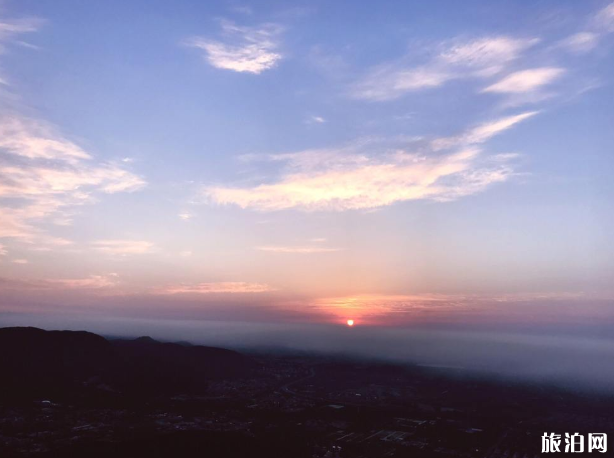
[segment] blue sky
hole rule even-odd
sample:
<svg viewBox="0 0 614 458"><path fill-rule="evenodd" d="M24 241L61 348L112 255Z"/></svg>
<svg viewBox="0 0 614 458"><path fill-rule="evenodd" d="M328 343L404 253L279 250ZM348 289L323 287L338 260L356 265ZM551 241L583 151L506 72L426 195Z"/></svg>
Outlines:
<svg viewBox="0 0 614 458"><path fill-rule="evenodd" d="M614 268L612 190L614 4L605 1L405 2L258 2L50 2L0 2L0 270L3 311L14 313L75 313L231 320L337 322L353 317L360 324L389 325L426 321L517 322L585 319L588 323L611 319Z"/></svg>

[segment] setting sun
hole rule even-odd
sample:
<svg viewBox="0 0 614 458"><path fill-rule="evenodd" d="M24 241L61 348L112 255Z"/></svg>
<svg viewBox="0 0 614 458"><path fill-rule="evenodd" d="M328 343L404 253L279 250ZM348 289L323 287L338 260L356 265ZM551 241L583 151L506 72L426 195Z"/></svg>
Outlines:
<svg viewBox="0 0 614 458"><path fill-rule="evenodd" d="M354 320L350 319L348 320L347 321L347 325L351 327L354 326Z"/></svg>

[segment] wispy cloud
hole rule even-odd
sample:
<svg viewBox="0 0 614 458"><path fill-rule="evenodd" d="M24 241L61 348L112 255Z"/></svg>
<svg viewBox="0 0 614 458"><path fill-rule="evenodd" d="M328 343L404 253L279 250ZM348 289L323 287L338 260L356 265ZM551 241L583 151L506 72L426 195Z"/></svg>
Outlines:
<svg viewBox="0 0 614 458"><path fill-rule="evenodd" d="M0 290L11 290L40 292L55 291L80 291L84 290L90 293L96 291L111 294L115 294L120 283L118 274L114 273L100 275L91 275L79 278L58 278L29 279L29 280L5 278L0 278Z"/></svg>
<svg viewBox="0 0 614 458"><path fill-rule="evenodd" d="M440 200L452 199L462 189L466 191L480 184L479 188L493 181L503 181L511 171L502 168L476 174L477 170L472 173L470 165L479 153L477 149L463 151L453 155L436 157L418 156L408 153L399 153L381 158L369 158L366 164L339 170L324 166L317 170L287 174L277 183L260 185L252 188L210 188L206 192L215 202L223 204L234 204L244 208L251 208L264 211L270 211L297 208L307 210L337 210L364 209L390 205L394 202L429 198ZM456 183L443 184L443 178L458 179Z"/></svg>
<svg viewBox="0 0 614 458"><path fill-rule="evenodd" d="M467 41L456 40L450 43L445 43L440 45L441 50L432 57L424 64L418 65L408 63L408 58L404 58L398 61L384 64L373 69L352 87L351 94L354 98L378 101L393 100L413 91L423 90L440 86L452 80L462 78L481 78L493 76L500 72L511 62L519 57L523 51L537 43L537 39L514 38L503 36L496 36Z"/></svg>
<svg viewBox="0 0 614 458"><path fill-rule="evenodd" d="M83 278L61 279L51 279L46 281L49 285L69 289L98 289L115 287L118 283L118 275L114 273L106 275L93 275Z"/></svg>
<svg viewBox="0 0 614 458"><path fill-rule="evenodd" d="M562 292L554 293L538 293L503 295L423 294L408 295L358 294L353 296L321 298L314 300L310 305L311 311L330 317L339 322L344 322L348 319L354 319L356 324L377 324L431 322L443 323L452 319L456 322L463 320L473 321L478 315L481 320L501 321L503 317L510 321L527 321L527 315L533 324L538 321L548 322L554 319L578 319L574 311L579 300L588 300L589 298L582 294ZM500 307L501 302L515 305L512 307ZM535 313L535 304L540 304L539 312ZM533 313L526 314L530 306Z"/></svg>
<svg viewBox="0 0 614 458"><path fill-rule="evenodd" d="M515 72L505 77L501 80L483 90L485 92L508 93L521 93L534 91L552 82L564 74L565 70L561 68L549 67L531 69Z"/></svg>
<svg viewBox="0 0 614 458"><path fill-rule="evenodd" d="M63 135L51 124L21 114L15 103L4 104L5 99L17 96L8 92L0 92L0 155L0 237L15 238L33 245L35 249L45 250L55 247L69 245L70 241L46 234L41 228L42 223L70 224L70 208L93 202L96 194L133 191L144 186L144 180L127 170L112 163L98 162L80 146ZM9 43L19 43L16 38L22 34L37 31L43 21L32 18L10 21L0 20L0 54Z"/></svg>
<svg viewBox="0 0 614 458"><path fill-rule="evenodd" d="M283 28L276 24L267 23L252 27L244 26L239 26L232 22L226 20L221 22L223 40L214 40L199 36L189 39L186 43L187 45L204 51L206 59L213 67L240 72L259 74L276 66L282 57L279 51L279 38Z"/></svg>
<svg viewBox="0 0 614 458"><path fill-rule="evenodd" d="M30 159L37 159L60 160L70 163L75 163L85 159L91 159L90 155L77 145L62 137L48 125L25 118L7 115L2 118L0 125L0 149L7 153Z"/></svg>
<svg viewBox="0 0 614 458"><path fill-rule="evenodd" d="M336 252L342 250L339 248L316 246L259 246L255 249L262 251L277 253L305 254L322 253Z"/></svg>
<svg viewBox="0 0 614 458"><path fill-rule="evenodd" d="M271 160L285 162L285 171L277 181L247 188L227 187L207 187L204 194L217 204L234 204L240 207L264 211L291 209L338 211L356 209L367 209L390 205L397 202L425 199L447 201L482 191L491 184L507 180L514 171L509 164L510 156L491 161L483 157L477 145L523 121L536 113L529 112L484 123L459 136L436 140L431 143L429 152L413 152L398 145L391 153L387 147L383 152L378 150L377 145L369 142L350 148L341 148L337 150L313 151L284 155L270 156ZM442 154L434 151L457 148L450 153Z"/></svg>
<svg viewBox="0 0 614 458"><path fill-rule="evenodd" d="M491 138L511 128L515 125L537 114L535 110L501 118L481 124L468 130L468 131L459 136L435 139L431 144L434 150L448 149L462 145L474 145L483 143L487 141Z"/></svg>
<svg viewBox="0 0 614 458"><path fill-rule="evenodd" d="M9 19L4 18L0 20L0 54L4 53L10 44L15 44L31 48L38 48L35 46L24 42L18 39L19 36L26 33L36 32L40 27L44 21L37 18L31 18ZM11 85L9 77L5 75L2 69L0 69L0 84L3 86L10 87Z"/></svg>
<svg viewBox="0 0 614 458"><path fill-rule="evenodd" d="M10 19L12 20L4 19L0 20L0 52L3 51L7 43L12 41L19 35L26 33L36 32L40 27L44 21L38 18L21 18L19 19Z"/></svg>
<svg viewBox="0 0 614 458"><path fill-rule="evenodd" d="M154 248L154 244L148 241L136 240L101 240L93 242L93 247L98 251L115 255L130 255L151 253Z"/></svg>
<svg viewBox="0 0 614 458"><path fill-rule="evenodd" d="M608 5L598 12L595 16L594 21L596 28L602 30L606 32L614 32L614 2Z"/></svg>
<svg viewBox="0 0 614 458"><path fill-rule="evenodd" d="M596 47L598 43L599 39L599 35L595 33L589 32L580 32L572 35L562 40L559 45L568 50L575 53L582 53L590 51Z"/></svg>
<svg viewBox="0 0 614 458"><path fill-rule="evenodd" d="M26 259L14 259L12 262L16 264L27 264L30 262Z"/></svg>
<svg viewBox="0 0 614 458"><path fill-rule="evenodd" d="M589 22L587 29L573 34L566 38L559 41L558 46L576 54L589 52L596 48L604 36L610 33L614 32L614 3L611 3L593 15Z"/></svg>
<svg viewBox="0 0 614 458"><path fill-rule="evenodd" d="M326 119L320 116L317 116L313 115L315 116L311 116L305 121L309 124L321 124L326 123Z"/></svg>
<svg viewBox="0 0 614 458"><path fill-rule="evenodd" d="M163 288L156 291L157 294L192 294L196 295L219 294L235 294L258 293L262 293L274 291L275 290L266 284L243 282L210 282L208 283L184 284Z"/></svg>
<svg viewBox="0 0 614 458"><path fill-rule="evenodd" d="M49 237L36 228L35 223L51 217L66 221L62 214L67 208L93 202L95 193L106 193L129 192L142 188L145 184L143 179L123 168L111 163L96 163L88 153L74 143L65 138L49 125L40 121L24 118L16 114L5 114L0 116L0 156L3 160L0 164L0 197L21 200L21 206L1 206L2 210L0 217L0 236L21 238L26 241L39 242Z"/></svg>
<svg viewBox="0 0 614 458"><path fill-rule="evenodd" d="M0 244L0 256L6 256L8 253L4 245Z"/></svg>

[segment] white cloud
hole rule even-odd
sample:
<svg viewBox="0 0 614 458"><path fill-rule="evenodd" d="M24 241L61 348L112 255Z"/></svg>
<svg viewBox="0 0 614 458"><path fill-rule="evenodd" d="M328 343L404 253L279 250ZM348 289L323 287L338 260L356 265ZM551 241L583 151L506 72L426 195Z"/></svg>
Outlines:
<svg viewBox="0 0 614 458"><path fill-rule="evenodd" d="M0 198L15 199L22 203L18 206L0 205L0 236L20 238L25 241L40 243L49 238L36 227L37 223L51 217L61 221L68 218L62 213L70 207L93 202L95 192L104 193L129 192L142 188L145 183L143 179L116 165L108 163L96 163L89 154L76 144L66 139L48 124L14 114L0 115L0 156L3 160L0 164Z"/></svg>
<svg viewBox="0 0 614 458"><path fill-rule="evenodd" d="M334 248L318 246L259 246L255 248L260 251L279 253L306 254L336 252L342 250L339 248Z"/></svg>
<svg viewBox="0 0 614 458"><path fill-rule="evenodd" d="M258 293L262 293L274 291L275 290L266 284L243 282L207 282L209 283L183 284L174 286L170 286L154 291L158 294L167 294L171 295L180 294L209 295L207 294L235 294Z"/></svg>
<svg viewBox="0 0 614 458"><path fill-rule="evenodd" d="M0 53L4 50L6 43L12 40L17 36L26 33L36 32L40 27L42 25L43 21L37 18L23 18L21 19L5 20L7 19L0 20Z"/></svg>
<svg viewBox="0 0 614 458"><path fill-rule="evenodd" d="M27 264L30 262L26 259L14 259L12 262L16 264Z"/></svg>
<svg viewBox="0 0 614 458"><path fill-rule="evenodd" d="M467 42L455 43L440 54L439 58L446 63L478 68L483 70L498 71L501 66L518 58L524 50L536 44L540 40L536 39L518 39L502 36L496 37L488 37Z"/></svg>
<svg viewBox="0 0 614 458"><path fill-rule="evenodd" d="M431 144L432 148L437 151L443 149L447 149L461 145L472 145L484 143L493 137L511 128L520 122L537 114L539 112L533 111L518 114L501 118L481 124L475 127L470 129L462 135L454 137L441 138L434 140Z"/></svg>
<svg viewBox="0 0 614 458"><path fill-rule="evenodd" d="M326 123L326 119L320 116L310 116L307 121L309 123L314 123L321 124Z"/></svg>
<svg viewBox="0 0 614 458"><path fill-rule="evenodd" d="M596 47L598 43L599 39L599 35L595 33L589 32L581 32L572 35L561 41L559 45L572 52L577 53L581 53L590 51Z"/></svg>
<svg viewBox="0 0 614 458"><path fill-rule="evenodd" d="M268 160L284 164L284 169L279 177L273 181L250 187L211 186L204 189L204 194L213 202L220 204L230 204L262 211L274 211L288 209L339 211L355 209L369 209L390 205L397 202L426 199L438 201L447 201L482 191L493 183L505 181L514 173L509 163L513 156L499 156L495 162L484 159L480 149L476 146L537 113L528 112L483 123L456 137L439 139L430 143L428 152L413 152L398 144L396 148L387 143L382 151L374 141L357 142L350 147L328 150L311 150L299 153L264 156ZM288 250L288 247L259 247L274 251ZM437 151L454 149L444 154Z"/></svg>
<svg viewBox="0 0 614 458"><path fill-rule="evenodd" d="M52 160L59 159L70 163L74 163L80 160L92 158L85 151L75 144L61 137L49 126L26 118L14 116L3 116L0 125L0 149L7 153L31 159L48 159Z"/></svg>
<svg viewBox="0 0 614 458"><path fill-rule="evenodd" d="M0 131L0 237L16 238L33 245L32 249L45 250L55 247L69 245L70 241L45 234L40 228L40 224L49 221L53 222L70 223L70 208L94 201L96 193L113 193L137 190L146 184L141 178L114 164L96 162L91 155L80 146L65 137L49 123L21 115L15 107L15 103L5 104L5 99L17 99L18 95L1 91ZM42 21L28 18L14 21L0 21L0 53L8 43L24 44L14 38L20 34L37 31ZM8 111L7 106L13 106L13 111Z"/></svg>
<svg viewBox="0 0 614 458"><path fill-rule="evenodd" d="M408 92L440 86L452 78L450 74L433 69L426 68L400 69L380 68L354 86L352 93L355 98L379 101L393 100L403 95Z"/></svg>
<svg viewBox="0 0 614 458"><path fill-rule="evenodd" d="M193 218L195 216L191 213L187 212L183 212L179 214L178 213L178 217L184 221L187 221Z"/></svg>
<svg viewBox="0 0 614 458"><path fill-rule="evenodd" d="M9 44L16 44L28 47L36 48L36 46L30 45L17 39L17 37L22 34L34 32L38 30L43 21L36 18L24 18L20 19L0 19L0 54L4 53ZM0 84L7 87L11 86L9 78L4 75L2 70L0 68Z"/></svg>
<svg viewBox="0 0 614 458"><path fill-rule="evenodd" d="M564 68L545 67L520 71L510 74L498 82L484 89L483 92L510 93L520 93L534 91L552 82L564 74Z"/></svg>
<svg viewBox="0 0 614 458"><path fill-rule="evenodd" d="M275 67L283 56L278 52L279 44L279 36L283 28L275 24L263 24L256 27L238 26L229 21L222 21L221 25L226 41L212 40L202 37L195 37L187 41L186 45L204 50L207 61L214 67L234 71L258 74Z"/></svg>
<svg viewBox="0 0 614 458"><path fill-rule="evenodd" d="M597 13L595 16L595 23L597 27L607 32L614 32L614 2L608 5Z"/></svg>
<svg viewBox="0 0 614 458"><path fill-rule="evenodd" d="M5 256L9 253L8 252L3 244L0 244L0 256Z"/></svg>
<svg viewBox="0 0 614 458"><path fill-rule="evenodd" d="M518 58L524 50L534 45L539 40L533 39L518 39L502 36L482 38L470 41L456 41L439 45L444 49L423 65L411 65L407 63L406 59L382 65L370 71L368 75L354 85L350 94L355 98L377 101L393 100L413 91L422 90L441 86L451 80L462 78L482 78L491 76L501 71L512 61Z"/></svg>
<svg viewBox="0 0 614 458"><path fill-rule="evenodd" d="M93 244L96 250L106 253L117 255L148 254L152 252L154 247L153 243L147 241L137 240L100 240L93 242Z"/></svg>

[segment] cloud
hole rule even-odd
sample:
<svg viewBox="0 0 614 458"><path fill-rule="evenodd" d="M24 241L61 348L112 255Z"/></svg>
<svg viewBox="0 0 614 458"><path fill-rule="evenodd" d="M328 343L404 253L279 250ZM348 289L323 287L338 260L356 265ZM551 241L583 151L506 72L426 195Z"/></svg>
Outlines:
<svg viewBox="0 0 614 458"><path fill-rule="evenodd" d="M4 245L0 244L0 256L6 256L8 253Z"/></svg>
<svg viewBox="0 0 614 458"><path fill-rule="evenodd" d="M384 101L396 99L409 92L436 87L441 85L451 79L450 74L440 72L435 69L424 68L398 69L393 66L376 69L369 74L366 78L354 85L350 94L355 98L377 101Z"/></svg>
<svg viewBox="0 0 614 458"><path fill-rule="evenodd" d="M407 64L407 57L399 61L383 64L373 69L352 87L350 94L355 98L376 101L384 101L396 99L410 92L438 87L452 80L462 78L482 78L491 76L500 72L512 61L518 58L523 51L537 43L537 39L519 39L503 36L495 36L466 41L456 40L450 43L440 44L441 51L421 65Z"/></svg>
<svg viewBox="0 0 614 458"><path fill-rule="evenodd" d="M18 95L10 93L8 89L0 93L0 169L0 237L14 238L35 245L32 249L47 250L54 247L70 245L70 241L46 234L39 226L45 223L70 224L72 214L70 208L93 202L97 193L112 193L133 191L144 186L144 180L125 169L112 163L98 162L79 145L65 137L51 124L21 114L15 100L19 99ZM20 34L37 31L43 21L35 18L26 18L17 20L0 20L0 53L9 43L24 44L16 39Z"/></svg>
<svg viewBox="0 0 614 458"><path fill-rule="evenodd" d="M262 293L274 291L275 290L266 284L243 282L215 282L211 283L183 284L175 286L170 286L156 291L157 294L194 294L198 295L217 294L234 294L257 293Z"/></svg>
<svg viewBox="0 0 614 458"><path fill-rule="evenodd" d="M307 119L307 123L313 124L314 123L321 124L326 123L326 119L320 116L311 116Z"/></svg>
<svg viewBox="0 0 614 458"><path fill-rule="evenodd" d="M519 114L501 118L481 124L469 130L462 135L454 137L440 138L433 141L431 145L436 150L446 149L462 145L472 145L484 143L493 137L511 128L515 125L537 114L536 110Z"/></svg>
<svg viewBox="0 0 614 458"><path fill-rule="evenodd" d="M558 46L576 54L586 53L596 48L603 36L614 31L614 2L610 4L593 15L592 19L589 23L588 30L577 32L558 42Z"/></svg>
<svg viewBox="0 0 614 458"><path fill-rule="evenodd" d="M4 53L9 44L17 44L25 47L36 48L37 47L24 42L17 39L20 35L37 31L43 22L43 21L37 18L23 18L19 19L0 19L0 54ZM11 86L9 78L0 69L0 85L7 87Z"/></svg>
<svg viewBox="0 0 614 458"><path fill-rule="evenodd" d="M409 312L413 313L436 310L442 312L456 308L461 302L464 306L468 301L468 297L459 295L426 294L416 295L406 295L400 294L396 295L376 294L357 294L359 295L315 299L313 306L317 309L326 310L350 318L363 318L370 316L388 315L401 312Z"/></svg>
<svg viewBox="0 0 614 458"><path fill-rule="evenodd" d="M259 74L276 66L283 56L277 51L279 47L279 39L282 29L278 24L263 24L256 27L238 26L229 21L222 21L221 25L225 41L213 40L202 37L194 37L186 42L187 45L204 51L206 60L216 68L248 73Z"/></svg>
<svg viewBox="0 0 614 458"><path fill-rule="evenodd" d="M26 280L20 279L0 278L0 290L16 290L21 292L28 291L38 292L55 291L64 291L95 290L107 290L104 292L109 292L119 284L119 276L115 272L103 275L92 275L81 278L47 279L32 279ZM16 260L20 262L26 260Z"/></svg>
<svg viewBox="0 0 614 458"><path fill-rule="evenodd" d="M595 16L594 20L596 27L606 32L614 32L614 1L598 12Z"/></svg>
<svg viewBox="0 0 614 458"><path fill-rule="evenodd" d="M187 221L193 218L195 216L191 213L187 212L183 212L183 213L178 214L178 217L184 221Z"/></svg>
<svg viewBox="0 0 614 458"><path fill-rule="evenodd" d="M147 241L137 240L101 240L93 242L94 247L98 251L115 255L123 255L144 254L151 253L154 247L153 243Z"/></svg>
<svg viewBox="0 0 614 458"><path fill-rule="evenodd" d="M14 259L12 262L16 264L27 264L30 262L26 259Z"/></svg>
<svg viewBox="0 0 614 458"><path fill-rule="evenodd" d="M348 319L354 319L357 324L388 325L393 321L396 325L423 322L453 322L458 323L463 321L476 325L480 322L522 322L534 324L538 322L546 323L555 320L575 319L574 310L580 300L587 301L592 298L582 294L566 292L544 292L495 295L479 294L360 294L349 296L317 298L310 303L309 310L334 320L344 322ZM596 309L591 312L595 318L604 312ZM510 307L501 307L501 303L508 303Z"/></svg>
<svg viewBox="0 0 614 458"><path fill-rule="evenodd" d="M333 252L340 251L340 248L334 248L318 246L257 246L256 250L269 252L280 253L304 254L323 253Z"/></svg>
<svg viewBox="0 0 614 458"><path fill-rule="evenodd" d="M80 160L92 158L85 151L75 144L59 136L50 126L31 120L14 116L4 116L0 125L0 147L4 152L31 159L45 159L52 160L59 159L70 163L74 163Z"/></svg>
<svg viewBox="0 0 614 458"><path fill-rule="evenodd" d="M36 32L40 27L44 21L37 18L23 18L8 20L6 19L0 20L0 53L4 50L6 43L11 41L17 36L26 33Z"/></svg>
<svg viewBox="0 0 614 458"><path fill-rule="evenodd" d="M521 93L534 91L562 76L565 70L561 68L545 67L520 71L510 74L498 82L484 89L483 92L510 93Z"/></svg>
<svg viewBox="0 0 614 458"><path fill-rule="evenodd" d="M570 36L559 43L559 45L572 52L577 53L581 53L590 51L596 47L598 43L599 39L599 35L595 33L589 32L580 32Z"/></svg>
<svg viewBox="0 0 614 458"><path fill-rule="evenodd" d="M564 39L560 40L557 44L558 47L565 49L570 52L578 54L589 52L596 48L602 38L609 33L614 32L614 3L612 3L594 14L586 30L575 33Z"/></svg>
<svg viewBox="0 0 614 458"><path fill-rule="evenodd" d="M367 164L337 170L324 166L320 170L286 174L280 181L270 184L264 184L250 188L234 188L220 187L210 188L205 192L214 201L221 204L235 204L242 208L251 208L264 211L271 211L295 208L307 210L337 210L364 209L390 205L399 201L433 198L442 198L450 192L450 187L436 184L441 178L457 176L468 171L471 158L478 154L477 150L468 151L449 157L430 158L425 156L417 157L408 153L401 153L391 157L369 159Z"/></svg>
<svg viewBox="0 0 614 458"><path fill-rule="evenodd" d="M51 217L66 222L67 218L63 213L67 208L93 202L95 193L107 193L130 192L142 188L145 184L144 180L123 168L111 163L96 163L91 156L76 144L66 139L48 124L12 113L0 115L0 198L12 199L21 205L0 204L0 237L14 237L33 243L51 239L34 225L39 222Z"/></svg>
<svg viewBox="0 0 614 458"><path fill-rule="evenodd" d="M92 275L86 278L66 279L56 279L46 280L46 283L53 287L57 286L68 289L97 289L108 288L116 286L118 282L118 275L114 273L106 275Z"/></svg>
<svg viewBox="0 0 614 458"><path fill-rule="evenodd" d="M289 209L338 211L374 208L391 205L397 202L428 199L438 201L448 201L479 192L494 183L505 181L514 173L509 163L515 156L499 156L496 161L490 161L482 155L477 145L510 128L521 121L533 116L536 112L528 112L487 122L471 129L459 136L435 140L429 146L429 152L413 152L398 145L392 150L387 144L383 151L378 150L378 144L371 142L358 143L350 148L341 148L337 150L307 151L299 153L267 156L269 160L285 163L284 171L276 181L243 188L239 187L211 186L204 189L205 197L218 204L229 204L262 211L275 211ZM436 151L457 148L451 152L443 154Z"/></svg>
<svg viewBox="0 0 614 458"><path fill-rule="evenodd" d="M495 72L500 70L503 65L518 58L524 50L536 44L539 40L534 38L530 39L519 39L503 36L496 37L488 37L466 42L457 42L443 51L439 56L439 59L450 64L460 64L464 66L476 68L490 72Z"/></svg>

